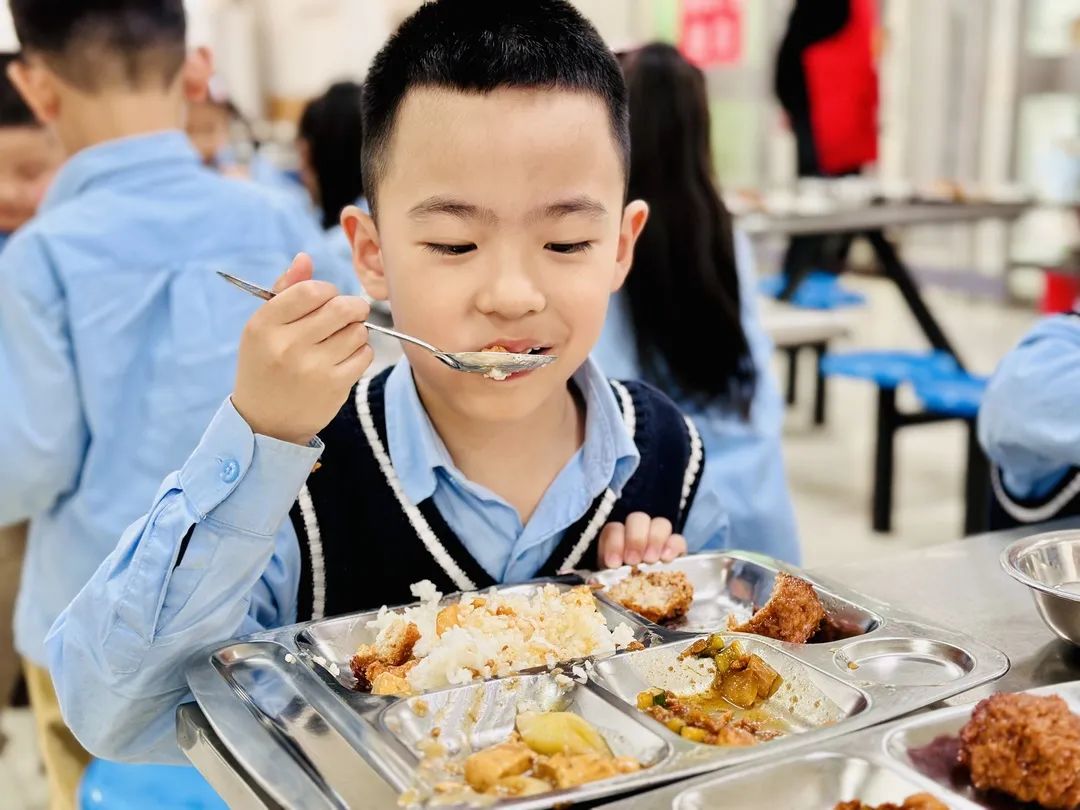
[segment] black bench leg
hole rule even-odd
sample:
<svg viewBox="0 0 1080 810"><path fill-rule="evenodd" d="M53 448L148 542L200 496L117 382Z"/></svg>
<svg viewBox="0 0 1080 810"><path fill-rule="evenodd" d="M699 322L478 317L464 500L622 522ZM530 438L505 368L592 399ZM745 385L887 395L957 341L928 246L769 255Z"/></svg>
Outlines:
<svg viewBox="0 0 1080 810"><path fill-rule="evenodd" d="M798 359L799 354L798 347L790 347L785 349L788 359L788 368L786 397L787 405L791 406L795 404L797 399Z"/></svg>
<svg viewBox="0 0 1080 810"><path fill-rule="evenodd" d="M815 366L816 377L815 386L814 412L813 421L814 425L819 426L825 424L826 400L827 395L826 386L827 381L821 366L823 357L827 349L827 345L823 343L814 344Z"/></svg>
<svg viewBox="0 0 1080 810"><path fill-rule="evenodd" d="M975 420L967 420L968 433L967 462L965 477L965 502L964 535L980 534L988 529L989 517L990 478L989 463L978 441L976 424Z"/></svg>
<svg viewBox="0 0 1080 810"><path fill-rule="evenodd" d="M873 485L873 508L872 527L875 532L886 533L891 531L894 461L894 440L898 425L898 414L896 404L896 390L892 388L879 387L878 392L877 434L876 439L874 480Z"/></svg>

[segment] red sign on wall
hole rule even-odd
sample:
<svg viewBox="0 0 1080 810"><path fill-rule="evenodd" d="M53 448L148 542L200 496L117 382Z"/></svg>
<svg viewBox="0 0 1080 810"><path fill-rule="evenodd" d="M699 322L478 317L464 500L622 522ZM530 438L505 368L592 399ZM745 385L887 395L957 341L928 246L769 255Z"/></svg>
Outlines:
<svg viewBox="0 0 1080 810"><path fill-rule="evenodd" d="M689 61L702 68L719 65L730 65L738 62L742 54L742 0L682 0L678 48Z"/></svg>

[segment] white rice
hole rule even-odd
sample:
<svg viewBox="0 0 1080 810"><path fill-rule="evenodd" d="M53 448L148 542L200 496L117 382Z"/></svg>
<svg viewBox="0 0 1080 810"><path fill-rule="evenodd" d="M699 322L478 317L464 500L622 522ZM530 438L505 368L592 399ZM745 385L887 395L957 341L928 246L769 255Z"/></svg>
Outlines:
<svg viewBox="0 0 1080 810"><path fill-rule="evenodd" d="M446 630L441 637L435 636L436 617L445 606L438 604L442 594L427 580L411 586L412 593L422 601L420 605L393 612L384 607L368 626L378 630L380 638L388 633L390 627L413 621L421 633L413 654L421 660L406 676L413 690L419 692L496 676L504 676L523 669L541 666L554 667L559 661L613 653L633 641L633 629L624 623L609 631L590 590L584 586L564 591L553 585L545 585L529 595L509 593L464 594L455 600L458 605L458 625Z"/></svg>

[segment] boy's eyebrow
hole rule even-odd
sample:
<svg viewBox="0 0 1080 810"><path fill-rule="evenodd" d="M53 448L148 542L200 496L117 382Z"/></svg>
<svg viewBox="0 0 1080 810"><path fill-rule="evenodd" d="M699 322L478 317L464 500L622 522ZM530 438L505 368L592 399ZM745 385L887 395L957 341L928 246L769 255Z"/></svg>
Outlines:
<svg viewBox="0 0 1080 810"><path fill-rule="evenodd" d="M527 216L527 220L534 221L538 219L556 219L571 215L582 214L592 219L601 219L607 216L607 209L600 201L583 194L578 196L557 201L534 210Z"/></svg>
<svg viewBox="0 0 1080 810"><path fill-rule="evenodd" d="M434 215L448 215L464 220L478 219L487 224L493 224L498 218L492 209L483 208L451 197L436 195L426 199L411 208L408 213L409 217L415 219L421 219Z"/></svg>
<svg viewBox="0 0 1080 810"><path fill-rule="evenodd" d="M498 221L498 217L493 210L450 197L439 195L435 195L422 201L411 208L407 214L414 219L421 219L435 215L448 215L464 220L479 220L487 224L493 224ZM582 214L592 219L601 219L607 216L608 212L605 205L586 194L561 200L536 208L527 214L526 221L533 222L543 219L558 219L566 216Z"/></svg>

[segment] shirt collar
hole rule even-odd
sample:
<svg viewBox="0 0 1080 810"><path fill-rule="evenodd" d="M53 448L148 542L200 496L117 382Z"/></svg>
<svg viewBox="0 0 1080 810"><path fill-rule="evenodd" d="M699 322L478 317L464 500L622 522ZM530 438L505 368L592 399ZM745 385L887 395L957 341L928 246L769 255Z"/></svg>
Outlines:
<svg viewBox="0 0 1080 810"><path fill-rule="evenodd" d="M412 503L418 504L434 494L438 482L437 471L441 470L464 484L468 480L457 468L421 403L407 360L402 359L388 377L385 392L385 411L387 415L387 438L390 457L405 494ZM586 437L580 454L585 478L584 485L594 497L609 487L618 493L635 471L640 459L636 445L625 424L618 401L610 384L590 357L572 377L586 403Z"/></svg>
<svg viewBox="0 0 1080 810"><path fill-rule="evenodd" d="M63 164L50 186L40 207L43 210L59 205L76 196L96 181L106 176L141 171L150 163L185 163L198 164L198 156L185 134L177 129L158 132L114 139L80 150Z"/></svg>

